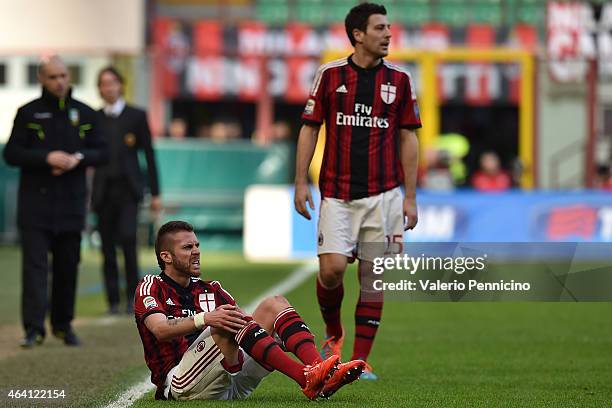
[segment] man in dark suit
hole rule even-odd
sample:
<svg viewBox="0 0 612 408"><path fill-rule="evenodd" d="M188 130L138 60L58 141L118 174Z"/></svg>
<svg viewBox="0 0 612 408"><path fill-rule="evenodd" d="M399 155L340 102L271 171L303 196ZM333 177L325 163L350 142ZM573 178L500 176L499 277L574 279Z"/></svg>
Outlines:
<svg viewBox="0 0 612 408"><path fill-rule="evenodd" d="M9 165L17 166L21 169L18 198L18 222L22 252L22 320L26 334L21 347L30 347L43 342L45 335L44 321L47 309L48 253L52 254L51 322L53 334L72 347L80 343L71 326L74 313L76 283L80 252L81 232L84 226L86 210L86 167L99 164L107 160L108 153L104 142L99 135L96 112L86 105L72 98L69 73L65 64L57 55L43 60L39 66L38 77L43 88L41 97L19 108L10 137L4 151L4 158Z"/></svg>
<svg viewBox="0 0 612 408"><path fill-rule="evenodd" d="M147 166L148 184L151 195L151 212L156 213L161 209L157 172L150 131L145 111L126 104L123 95L124 79L114 67L108 67L101 70L98 76L98 88L106 106L98 112L104 135L109 146L110 160L107 165L96 169L93 182L92 207L98 216L98 229L100 233L104 260L103 269L105 285L110 314L118 314L120 301L118 271L115 247L117 243L122 247L125 263L127 306L127 312L132 314L134 293L138 282L138 267L136 237L139 204L143 198L145 182L138 160L138 150L144 150Z"/></svg>

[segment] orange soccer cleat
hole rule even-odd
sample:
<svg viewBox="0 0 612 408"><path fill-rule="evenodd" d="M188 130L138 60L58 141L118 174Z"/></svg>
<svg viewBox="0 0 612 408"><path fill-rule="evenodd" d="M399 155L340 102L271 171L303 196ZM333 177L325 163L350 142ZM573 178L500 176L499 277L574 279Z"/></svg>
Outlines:
<svg viewBox="0 0 612 408"><path fill-rule="evenodd" d="M304 369L304 374L306 377L306 385L302 390L305 395L311 400L315 400L320 393L326 380L331 378L331 374L338 365L340 359L339 356L333 355L327 359L313 366L306 366Z"/></svg>
<svg viewBox="0 0 612 408"><path fill-rule="evenodd" d="M344 341L344 333L340 338L332 337L327 337L324 343L322 344L320 353L322 358L328 358L333 355L337 355L337 356L341 357L341 353Z"/></svg>
<svg viewBox="0 0 612 408"><path fill-rule="evenodd" d="M366 366L365 362L361 360L354 360L346 363L339 364L333 372L331 376L324 384L319 394L320 397L324 398L328 398L343 386L353 382L359 378Z"/></svg>

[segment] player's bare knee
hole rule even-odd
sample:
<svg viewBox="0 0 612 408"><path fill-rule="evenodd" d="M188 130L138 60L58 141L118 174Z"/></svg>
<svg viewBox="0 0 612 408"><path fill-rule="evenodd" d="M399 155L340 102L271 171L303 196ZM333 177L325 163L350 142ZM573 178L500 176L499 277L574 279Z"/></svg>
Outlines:
<svg viewBox="0 0 612 408"><path fill-rule="evenodd" d="M342 283L347 264L347 259L345 256L337 254L324 254L320 256L319 282L325 287L331 289L337 287Z"/></svg>
<svg viewBox="0 0 612 408"><path fill-rule="evenodd" d="M211 327L211 335L216 344L218 345L221 343L229 342L230 343L235 343L235 334L231 333L228 331L222 329L216 328Z"/></svg>
<svg viewBox="0 0 612 408"><path fill-rule="evenodd" d="M227 362L231 365L235 364L238 360L239 351L239 347L235 339L235 335L227 331L213 328L211 330L211 336L215 344L221 352Z"/></svg>
<svg viewBox="0 0 612 408"><path fill-rule="evenodd" d="M320 282L325 288L332 289L338 287L342 282L344 274L344 270L329 268L324 269L322 268L319 273L318 278Z"/></svg>
<svg viewBox="0 0 612 408"><path fill-rule="evenodd" d="M274 316L283 310L290 306L290 304L286 298L282 296L278 295L274 295L266 298L260 303L260 306L267 315L274 315Z"/></svg>

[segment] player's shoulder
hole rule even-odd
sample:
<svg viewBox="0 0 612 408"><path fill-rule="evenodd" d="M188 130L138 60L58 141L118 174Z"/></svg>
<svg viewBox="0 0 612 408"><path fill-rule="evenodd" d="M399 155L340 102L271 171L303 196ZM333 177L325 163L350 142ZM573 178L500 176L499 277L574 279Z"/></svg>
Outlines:
<svg viewBox="0 0 612 408"><path fill-rule="evenodd" d="M323 77L336 70L341 69L348 64L348 59L347 57L335 60L322 65L317 70L313 84L310 94L312 95L316 95L319 89L320 84L323 82L322 79Z"/></svg>
<svg viewBox="0 0 612 408"><path fill-rule="evenodd" d="M383 65L388 69L392 71L398 72L401 76L405 76L409 79L411 79L411 75L409 71L402 67L396 64L390 62L386 60L383 60Z"/></svg>
<svg viewBox="0 0 612 408"><path fill-rule="evenodd" d="M331 71L335 70L340 69L344 66L348 65L348 58L346 57L342 57L344 58L337 59L324 64L320 65L318 69L318 73L322 74L326 72L327 71Z"/></svg>
<svg viewBox="0 0 612 408"><path fill-rule="evenodd" d="M211 281L200 281L208 288L210 288L216 291L223 289L223 288L220 282L215 280Z"/></svg>
<svg viewBox="0 0 612 408"><path fill-rule="evenodd" d="M210 288L226 303L235 303L235 300L231 294L225 289L224 289L219 281L208 281L210 282L206 282L210 285Z"/></svg>
<svg viewBox="0 0 612 408"><path fill-rule="evenodd" d="M136 296L149 296L154 293L157 286L162 284L163 281L159 275L149 274L143 277L139 282L136 289Z"/></svg>

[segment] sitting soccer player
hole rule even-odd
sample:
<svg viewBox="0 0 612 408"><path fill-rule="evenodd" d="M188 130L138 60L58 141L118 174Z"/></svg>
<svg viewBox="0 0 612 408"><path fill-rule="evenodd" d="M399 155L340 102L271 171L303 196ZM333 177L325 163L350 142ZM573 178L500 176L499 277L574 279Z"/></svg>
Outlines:
<svg viewBox="0 0 612 408"><path fill-rule="evenodd" d="M200 280L200 258L199 243L191 225L181 221L171 221L161 227L156 238L155 249L158 263L162 271L160 275L147 275L140 281L136 290L134 308L137 325L143 344L146 363L151 371L152 382L157 386L156 399L214 399L219 400L242 399L248 397L264 377L274 370L280 371L294 380L309 399L328 398L341 387L359 378L365 366L361 360L340 363L338 355L322 360L315 346L314 337L305 323L285 298L278 296L268 297L258 305L251 317L242 311L228 292L216 281L209 282ZM287 355L277 341L281 342L285 349L298 357L299 363Z"/></svg>

